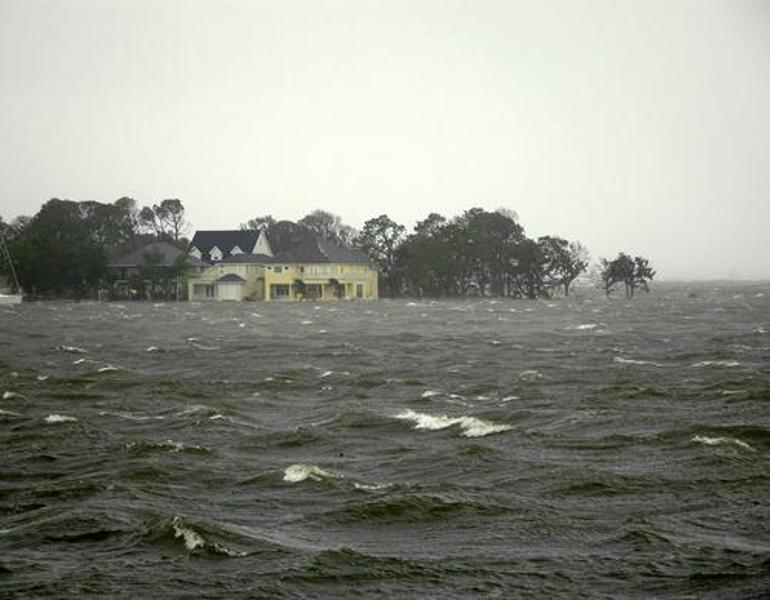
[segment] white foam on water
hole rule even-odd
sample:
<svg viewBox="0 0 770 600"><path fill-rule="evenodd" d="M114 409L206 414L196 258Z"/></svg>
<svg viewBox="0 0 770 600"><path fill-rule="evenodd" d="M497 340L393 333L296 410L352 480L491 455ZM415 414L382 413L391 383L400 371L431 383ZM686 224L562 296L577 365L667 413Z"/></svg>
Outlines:
<svg viewBox="0 0 770 600"><path fill-rule="evenodd" d="M0 416L19 417L23 416L19 413L17 413L12 411L8 411L0 409Z"/></svg>
<svg viewBox="0 0 770 600"><path fill-rule="evenodd" d="M389 486L386 484L365 484L357 482L353 482L353 487L358 490L369 491L374 491L384 489Z"/></svg>
<svg viewBox="0 0 770 600"><path fill-rule="evenodd" d="M520 372L518 376L520 380L527 382L532 382L537 381L543 379L543 374L536 370L525 370Z"/></svg>
<svg viewBox="0 0 770 600"><path fill-rule="evenodd" d="M138 415L132 413L126 412L119 412L101 411L98 416L113 416L129 420L136 421L158 420L162 420L166 418L165 416L161 416L157 415L156 416Z"/></svg>
<svg viewBox="0 0 770 600"><path fill-rule="evenodd" d="M178 517L174 517L172 522L175 538L183 538L187 550L191 552L196 550L205 546L205 540L201 535L185 526Z"/></svg>
<svg viewBox="0 0 770 600"><path fill-rule="evenodd" d="M331 376L333 373L333 371L326 371L319 375L319 378L325 378Z"/></svg>
<svg viewBox="0 0 770 600"><path fill-rule="evenodd" d="M462 417L460 424L464 437L482 437L488 435L509 431L514 428L510 425L496 423L474 417Z"/></svg>
<svg viewBox="0 0 770 600"><path fill-rule="evenodd" d="M639 360L635 359L628 359L621 357L613 357L613 362L621 364L638 365L649 365L659 367L663 365L661 365L652 361Z"/></svg>
<svg viewBox="0 0 770 600"><path fill-rule="evenodd" d="M711 367L716 367L731 368L740 367L741 365L740 361L730 360L707 360L705 361L701 361L693 364L690 366L694 368Z"/></svg>
<svg viewBox="0 0 770 600"><path fill-rule="evenodd" d="M157 443L158 447L164 448L174 452L181 452L188 449L193 450L208 452L208 449L202 446L196 445L186 445L169 439L165 441L158 444Z"/></svg>
<svg viewBox="0 0 770 600"><path fill-rule="evenodd" d="M79 365L85 362L85 359L83 358L76 360L71 364L75 365Z"/></svg>
<svg viewBox="0 0 770 600"><path fill-rule="evenodd" d="M443 393L441 391L433 390L427 390L422 393L421 398L424 399L428 399L434 397L439 396Z"/></svg>
<svg viewBox="0 0 770 600"><path fill-rule="evenodd" d="M220 347L214 346L206 346L190 340L194 340L194 337L187 340L191 346L199 350L206 351L216 351L220 350Z"/></svg>
<svg viewBox="0 0 770 600"><path fill-rule="evenodd" d="M120 368L110 364L108 364L98 369L97 372L101 373L118 371Z"/></svg>
<svg viewBox="0 0 770 600"><path fill-rule="evenodd" d="M76 353L83 354L88 352L84 349L79 347L66 345L61 345L56 347L56 349L62 351L72 353Z"/></svg>
<svg viewBox="0 0 770 600"><path fill-rule="evenodd" d="M50 376L48 375L37 375L36 380L41 382L44 381L48 380Z"/></svg>
<svg viewBox="0 0 770 600"><path fill-rule="evenodd" d="M520 399L520 397L519 396L511 395L510 396L506 396L501 399L502 402L507 402Z"/></svg>
<svg viewBox="0 0 770 600"><path fill-rule="evenodd" d="M512 426L505 424L500 424L470 416L450 417L446 415L440 415L436 416L424 413L419 413L409 409L395 416L396 418L411 421L415 423L415 429L429 430L433 431L442 430L457 425L462 429L462 435L465 437L479 437L511 430Z"/></svg>
<svg viewBox="0 0 770 600"><path fill-rule="evenodd" d="M336 479L341 478L341 476L324 470L314 465L300 464L293 464L285 469L284 474L283 481L293 483L297 483L308 480L319 481L323 479Z"/></svg>
<svg viewBox="0 0 770 600"><path fill-rule="evenodd" d="M146 350L146 352L157 352L159 351L159 347L155 346L149 346Z"/></svg>
<svg viewBox="0 0 770 600"><path fill-rule="evenodd" d="M744 390L722 390L722 395L728 396L733 395L738 395L744 393Z"/></svg>
<svg viewBox="0 0 770 600"><path fill-rule="evenodd" d="M74 417L65 415L55 414L51 414L44 418L45 423L50 424L55 424L69 422L75 422L78 420Z"/></svg>
<svg viewBox="0 0 770 600"><path fill-rule="evenodd" d="M22 394L17 392L11 391L5 391L3 394L2 398L3 400L7 400L17 398L23 399L26 397Z"/></svg>
<svg viewBox="0 0 770 600"><path fill-rule="evenodd" d="M304 320L299 323L302 325L309 325L313 324L313 321L309 320Z"/></svg>
<svg viewBox="0 0 770 600"><path fill-rule="evenodd" d="M736 438L726 437L710 437L697 435L690 439L691 441L711 446L722 446L735 447L750 451L754 451L754 449L748 444Z"/></svg>

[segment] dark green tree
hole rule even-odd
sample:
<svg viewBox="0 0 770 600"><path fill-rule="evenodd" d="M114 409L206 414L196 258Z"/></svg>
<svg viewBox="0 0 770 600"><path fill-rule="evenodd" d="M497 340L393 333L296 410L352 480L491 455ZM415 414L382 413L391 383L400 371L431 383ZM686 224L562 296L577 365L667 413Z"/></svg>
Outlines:
<svg viewBox="0 0 770 600"><path fill-rule="evenodd" d="M10 250L17 267L17 271L22 287L32 295L48 295L82 297L97 287L105 275L107 262L107 249L94 238L92 224L86 219L79 203L67 200L52 199L45 204L24 229L10 244Z"/></svg>
<svg viewBox="0 0 770 600"><path fill-rule="evenodd" d="M246 223L242 223L240 227L243 230L252 230L259 231L263 230L269 231L276 222L270 214L262 216L258 216L248 220Z"/></svg>
<svg viewBox="0 0 770 600"><path fill-rule="evenodd" d="M401 280L397 267L396 254L398 247L404 238L405 228L384 214L366 221L362 230L356 241L356 245L362 250L379 266L382 279L392 296L399 295Z"/></svg>
<svg viewBox="0 0 770 600"><path fill-rule="evenodd" d="M603 288L608 296L617 284L623 283L626 298L633 298L637 287L641 287L644 291L649 291L648 281L653 279L655 272L650 266L648 259L638 256L632 258L628 254L621 252L616 259L609 261L603 258L601 260L601 279Z"/></svg>

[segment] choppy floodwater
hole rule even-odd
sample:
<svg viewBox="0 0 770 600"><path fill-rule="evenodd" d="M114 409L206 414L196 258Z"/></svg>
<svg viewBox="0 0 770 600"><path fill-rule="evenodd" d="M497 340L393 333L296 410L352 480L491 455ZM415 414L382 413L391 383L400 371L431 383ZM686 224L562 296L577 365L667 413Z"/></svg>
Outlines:
<svg viewBox="0 0 770 600"><path fill-rule="evenodd" d="M657 285L653 293L628 303L580 291L570 301L393 301L329 304L152 304L40 303L0 309L0 594L47 595L313 597L763 597L770 589L770 294L768 285Z"/></svg>

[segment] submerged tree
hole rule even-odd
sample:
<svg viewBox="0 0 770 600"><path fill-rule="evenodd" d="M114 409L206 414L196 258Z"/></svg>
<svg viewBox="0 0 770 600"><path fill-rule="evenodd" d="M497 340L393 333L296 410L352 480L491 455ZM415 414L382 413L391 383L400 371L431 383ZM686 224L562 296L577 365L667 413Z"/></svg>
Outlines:
<svg viewBox="0 0 770 600"><path fill-rule="evenodd" d="M545 236L538 239L538 243L542 250L545 261L545 276L550 287L561 287L564 291L565 296L569 295L571 283L587 269L589 263L587 250L578 242L569 242L565 239L553 236Z"/></svg>
<svg viewBox="0 0 770 600"><path fill-rule="evenodd" d="M621 282L624 286L626 298L633 298L637 287L641 287L645 291L649 291L648 282L653 279L655 272L650 266L648 259L638 256L632 258L628 254L621 252L616 259L609 261L603 258L601 260L601 275L602 287L608 295L612 292L615 286Z"/></svg>
<svg viewBox="0 0 770 600"><path fill-rule="evenodd" d="M366 221L362 230L356 241L357 246L366 253L380 267L382 277L391 295L397 295L400 290L400 280L397 268L397 250L404 238L405 228L391 219L385 214Z"/></svg>

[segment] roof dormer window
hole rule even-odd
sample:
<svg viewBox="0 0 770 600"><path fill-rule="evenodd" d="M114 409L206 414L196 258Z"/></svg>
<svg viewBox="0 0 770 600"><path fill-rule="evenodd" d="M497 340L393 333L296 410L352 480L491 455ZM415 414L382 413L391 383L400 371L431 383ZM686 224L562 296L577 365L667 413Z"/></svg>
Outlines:
<svg viewBox="0 0 770 600"><path fill-rule="evenodd" d="M217 261L223 260L222 259L223 255L221 250L218 247L214 246L210 251L209 253L212 260Z"/></svg>
<svg viewBox="0 0 770 600"><path fill-rule="evenodd" d="M243 254L244 253L237 245L233 247L231 251L231 255Z"/></svg>
<svg viewBox="0 0 770 600"><path fill-rule="evenodd" d="M193 246L188 250L188 255L192 256L198 259L202 259L202 253L197 247Z"/></svg>

